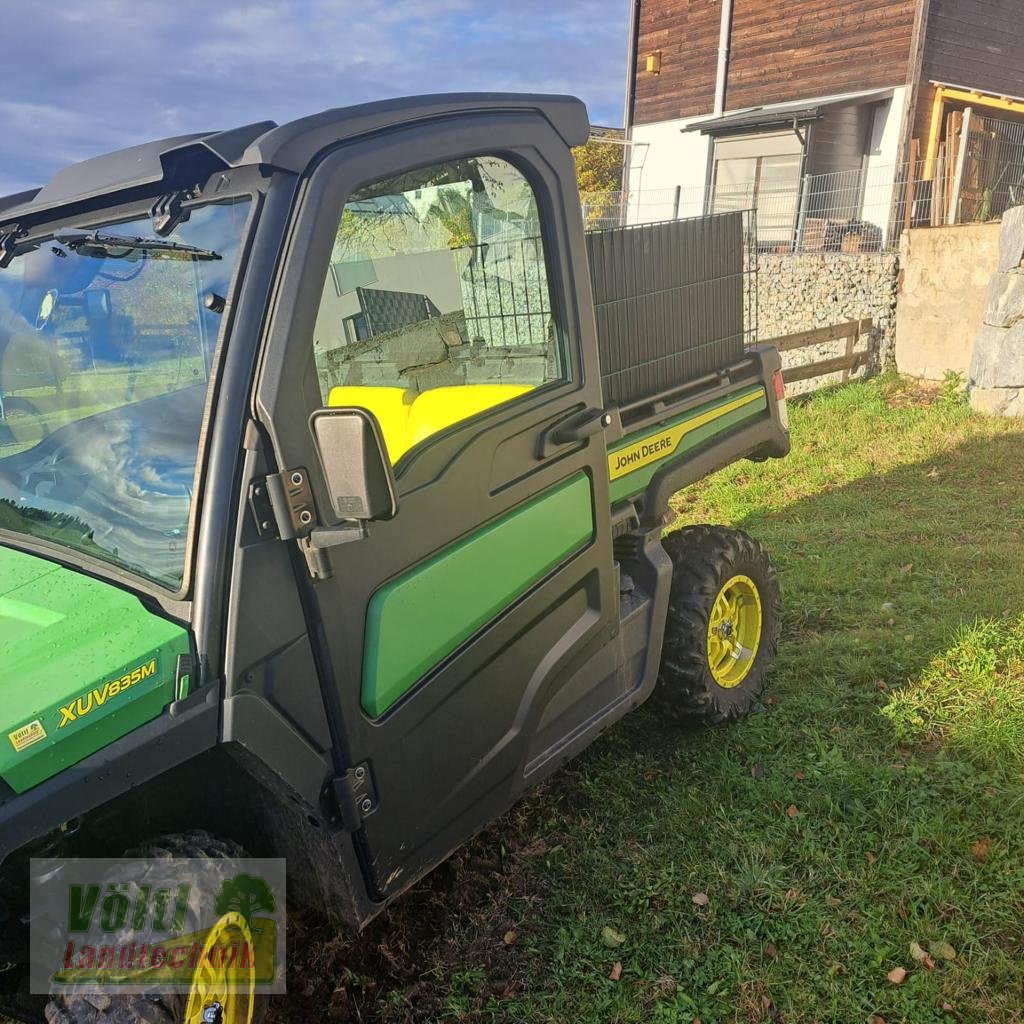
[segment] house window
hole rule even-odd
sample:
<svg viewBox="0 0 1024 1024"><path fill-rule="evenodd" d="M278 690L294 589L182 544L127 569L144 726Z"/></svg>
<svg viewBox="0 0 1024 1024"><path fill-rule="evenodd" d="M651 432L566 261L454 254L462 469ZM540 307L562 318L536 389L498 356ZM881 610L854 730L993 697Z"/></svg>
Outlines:
<svg viewBox="0 0 1024 1024"><path fill-rule="evenodd" d="M344 318L343 323L345 339L348 344L353 344L357 342L366 340L370 335L370 333L365 314L361 312L354 315Z"/></svg>
<svg viewBox="0 0 1024 1024"><path fill-rule="evenodd" d="M800 180L803 162L803 146L795 132L787 132L716 140L711 193L711 212L716 213L750 209L757 211L759 241L784 243L792 240L796 225Z"/></svg>

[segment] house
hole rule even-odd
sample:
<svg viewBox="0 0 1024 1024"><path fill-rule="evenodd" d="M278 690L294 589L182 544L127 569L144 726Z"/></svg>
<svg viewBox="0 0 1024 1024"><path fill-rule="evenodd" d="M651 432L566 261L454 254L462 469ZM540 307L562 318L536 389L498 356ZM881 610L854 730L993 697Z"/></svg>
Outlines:
<svg viewBox="0 0 1024 1024"><path fill-rule="evenodd" d="M636 0L629 39L633 59L627 83L626 126L630 155L623 182L631 201L628 220L756 207L760 242L766 248L871 250L888 245L903 225L988 219L1024 197L1024 23L1021 0Z"/></svg>

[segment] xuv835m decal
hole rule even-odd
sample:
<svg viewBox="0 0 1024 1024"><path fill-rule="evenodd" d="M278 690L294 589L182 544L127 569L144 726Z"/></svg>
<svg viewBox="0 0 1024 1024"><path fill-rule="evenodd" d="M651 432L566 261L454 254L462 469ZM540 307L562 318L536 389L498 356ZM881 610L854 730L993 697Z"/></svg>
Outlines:
<svg viewBox="0 0 1024 1024"><path fill-rule="evenodd" d="M173 699L177 656L190 653L188 635L181 627L149 612L136 597L114 586L25 553L0 546L0 777L17 792L23 792L88 756L160 714Z"/></svg>

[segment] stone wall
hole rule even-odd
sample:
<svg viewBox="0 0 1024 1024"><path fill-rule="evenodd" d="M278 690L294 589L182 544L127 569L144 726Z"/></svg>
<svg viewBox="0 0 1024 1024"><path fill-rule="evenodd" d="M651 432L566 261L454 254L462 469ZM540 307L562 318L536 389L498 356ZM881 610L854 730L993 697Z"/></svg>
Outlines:
<svg viewBox="0 0 1024 1024"><path fill-rule="evenodd" d="M977 334L970 364L970 398L972 406L979 411L1001 415L1024 417L1024 207L1015 207L1004 215L999 236L997 266L985 293L981 327Z"/></svg>
<svg viewBox="0 0 1024 1024"><path fill-rule="evenodd" d="M975 336L983 315L986 287L997 265L1000 229L996 223L915 229L904 233L901 242L901 283L896 323L896 365L900 372L919 378L941 380L949 370L967 375Z"/></svg>
<svg viewBox="0 0 1024 1024"><path fill-rule="evenodd" d="M856 376L877 371L891 363L893 357L899 261L896 254L826 254L760 255L758 267L758 338L768 344L772 338L871 317L874 325L868 345L871 358L867 367L857 371ZM839 341L783 354L784 366L801 365L844 354L846 341ZM842 374L833 375L787 386L790 393L799 393L842 380Z"/></svg>

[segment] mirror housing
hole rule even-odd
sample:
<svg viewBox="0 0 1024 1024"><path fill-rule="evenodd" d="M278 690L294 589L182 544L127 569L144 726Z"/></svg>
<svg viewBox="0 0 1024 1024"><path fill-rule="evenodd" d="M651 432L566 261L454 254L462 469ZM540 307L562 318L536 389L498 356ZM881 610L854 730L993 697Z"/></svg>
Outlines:
<svg viewBox="0 0 1024 1024"><path fill-rule="evenodd" d="M312 413L310 426L335 515L340 519L364 522L391 519L398 511L397 489L380 426L371 412L361 408L324 408Z"/></svg>
<svg viewBox="0 0 1024 1024"><path fill-rule="evenodd" d="M95 322L106 322L110 320L112 315L112 309L111 294L109 288L98 288L89 290L83 293L87 321L91 324Z"/></svg>

